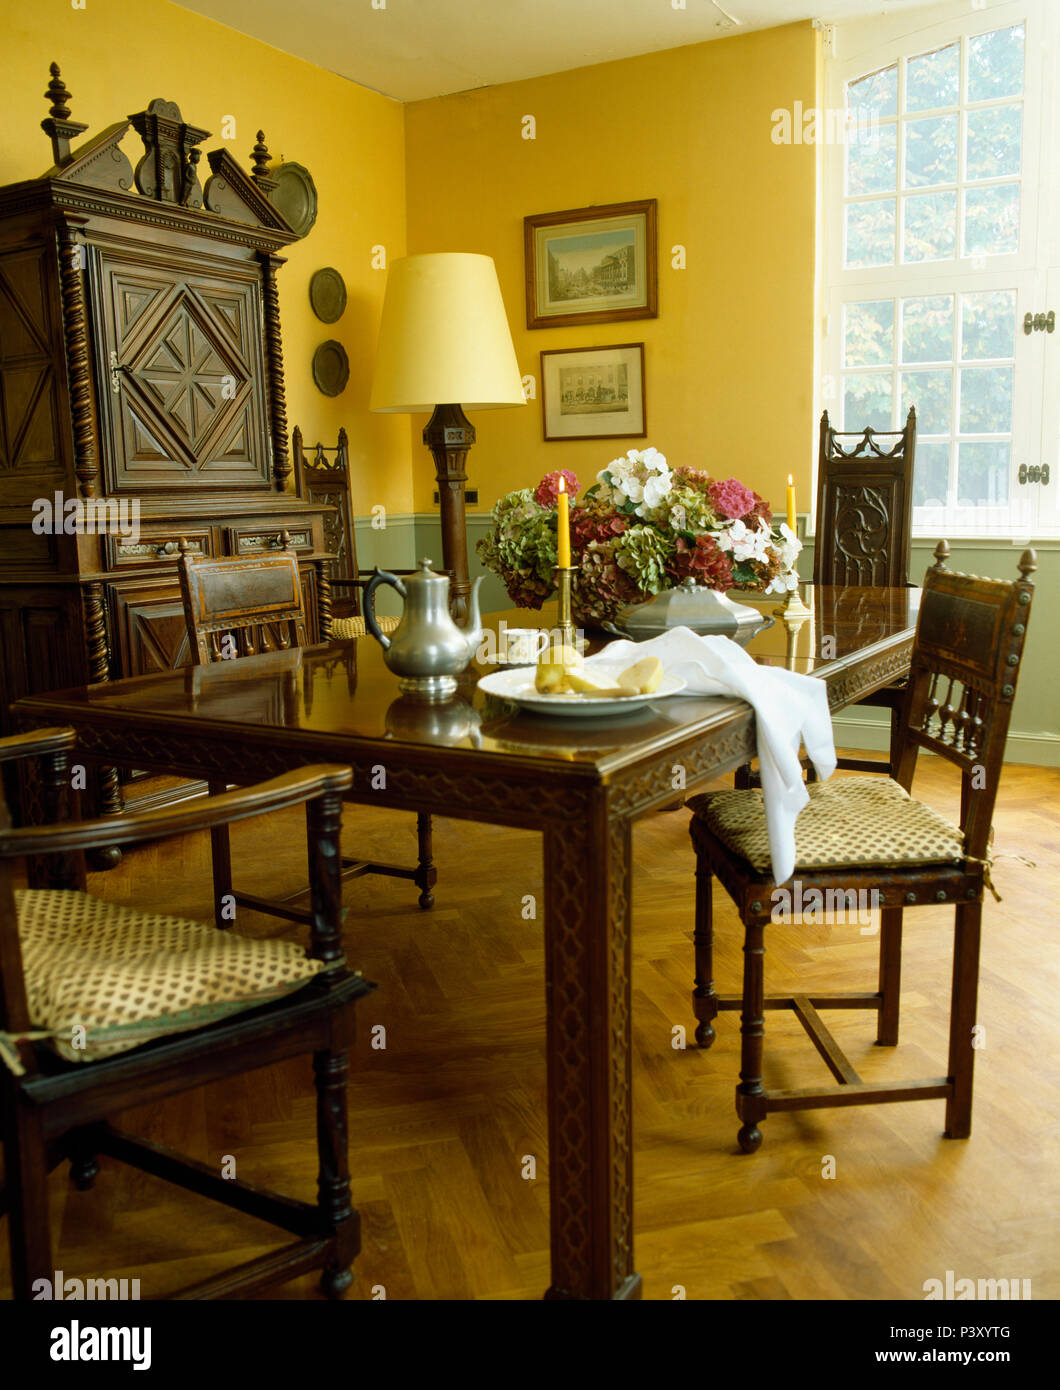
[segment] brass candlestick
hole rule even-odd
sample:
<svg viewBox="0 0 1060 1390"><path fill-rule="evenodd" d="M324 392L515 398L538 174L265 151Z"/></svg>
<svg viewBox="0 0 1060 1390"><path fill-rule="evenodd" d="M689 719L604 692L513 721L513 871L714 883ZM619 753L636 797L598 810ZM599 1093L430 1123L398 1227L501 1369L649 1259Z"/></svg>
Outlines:
<svg viewBox="0 0 1060 1390"><path fill-rule="evenodd" d="M789 591L784 605L773 609L773 614L781 619L786 629L787 637L786 667L794 670L798 635L805 622L812 616L812 610L803 603L797 586Z"/></svg>
<svg viewBox="0 0 1060 1390"><path fill-rule="evenodd" d="M571 606L571 585L574 567L557 567L555 571L557 580L558 616L557 627L561 643L572 646L575 644L575 630L572 619Z"/></svg>

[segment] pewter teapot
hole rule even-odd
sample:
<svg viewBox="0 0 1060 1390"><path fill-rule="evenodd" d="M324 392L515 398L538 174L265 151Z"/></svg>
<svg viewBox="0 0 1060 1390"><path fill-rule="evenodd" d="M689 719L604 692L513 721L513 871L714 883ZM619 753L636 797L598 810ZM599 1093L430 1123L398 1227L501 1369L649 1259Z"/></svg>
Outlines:
<svg viewBox="0 0 1060 1390"><path fill-rule="evenodd" d="M368 631L382 644L386 666L400 677L399 689L420 699L434 700L449 698L457 689L455 676L468 666L482 638L477 592L482 580L476 579L470 595L466 622L462 629L453 620L449 611L449 578L433 572L430 559L422 559L417 572L402 578L376 568L364 594L364 616ZM405 601L403 616L391 638L383 634L377 623L374 605L374 590L383 583L393 587Z"/></svg>

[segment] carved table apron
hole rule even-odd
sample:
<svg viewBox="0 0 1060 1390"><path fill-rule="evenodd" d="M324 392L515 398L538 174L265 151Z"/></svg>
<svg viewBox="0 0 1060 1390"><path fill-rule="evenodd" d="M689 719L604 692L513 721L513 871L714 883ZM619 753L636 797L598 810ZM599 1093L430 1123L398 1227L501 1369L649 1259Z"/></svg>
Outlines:
<svg viewBox="0 0 1060 1390"><path fill-rule="evenodd" d="M13 707L19 726L72 725L83 760L247 785L313 761L339 761L354 767L352 801L539 830L544 844L551 1274L547 1298L639 1298L641 1281L633 1266L631 1075L631 835L634 819L675 802L675 768L684 769L683 791L747 762L755 755L753 713L741 700L678 697L605 724L518 715L475 692L473 667L450 707L414 707L398 696L396 678L384 669L376 643L364 639L24 698ZM750 647L761 660L813 673L828 681L830 706L835 710L906 674L909 665L919 590L817 589L809 594L814 615L794 642L780 625ZM523 612L505 617L547 625L548 616ZM40 804L30 792L23 814L39 818ZM464 722L445 726L455 710Z"/></svg>

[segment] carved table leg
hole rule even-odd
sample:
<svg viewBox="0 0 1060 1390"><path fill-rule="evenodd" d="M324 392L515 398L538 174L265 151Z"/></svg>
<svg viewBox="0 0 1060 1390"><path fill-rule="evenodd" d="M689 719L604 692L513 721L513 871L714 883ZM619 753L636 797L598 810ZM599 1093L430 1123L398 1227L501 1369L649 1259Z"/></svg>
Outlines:
<svg viewBox="0 0 1060 1390"><path fill-rule="evenodd" d="M546 896L546 985L548 1008L549 1171L552 1231L550 1299L623 1299L640 1297L640 1278L633 1270L630 991L631 825L626 819L610 819L603 794L593 797L585 821L549 827L544 835Z"/></svg>

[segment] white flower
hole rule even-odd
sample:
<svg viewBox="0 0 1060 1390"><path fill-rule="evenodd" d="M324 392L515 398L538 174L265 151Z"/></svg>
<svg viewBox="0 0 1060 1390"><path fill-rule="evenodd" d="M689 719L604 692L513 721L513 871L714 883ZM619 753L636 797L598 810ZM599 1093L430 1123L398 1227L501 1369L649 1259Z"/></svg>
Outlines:
<svg viewBox="0 0 1060 1390"><path fill-rule="evenodd" d="M670 509L670 524L676 530L683 530L687 529L687 510L683 504L673 504Z"/></svg>
<svg viewBox="0 0 1060 1390"><path fill-rule="evenodd" d="M671 476L668 469L648 478L643 486L643 498L646 509L650 510L658 506L669 493L672 487Z"/></svg>
<svg viewBox="0 0 1060 1390"><path fill-rule="evenodd" d="M802 548L802 544L795 533L785 523L781 523L779 529L783 538L782 542L778 548L781 560L782 569L786 571L792 571L797 557Z"/></svg>

